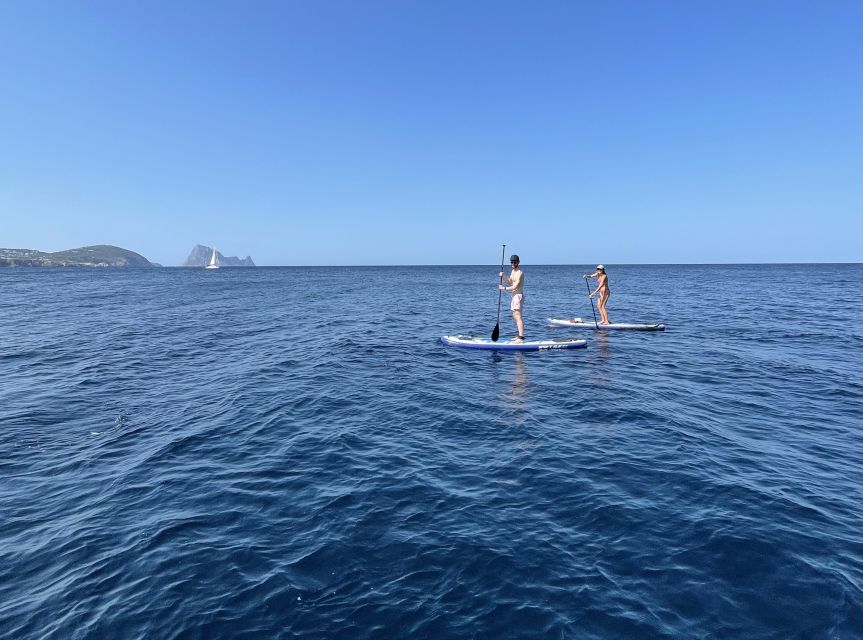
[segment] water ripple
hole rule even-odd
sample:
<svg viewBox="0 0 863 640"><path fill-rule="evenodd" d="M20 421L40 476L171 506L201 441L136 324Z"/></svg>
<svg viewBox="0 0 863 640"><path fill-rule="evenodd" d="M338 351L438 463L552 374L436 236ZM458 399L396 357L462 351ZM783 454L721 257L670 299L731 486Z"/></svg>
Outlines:
<svg viewBox="0 0 863 640"><path fill-rule="evenodd" d="M4 314L0 315L0 507L0 636L19 638L303 637L324 638L857 638L861 627L861 306L859 265L788 265L780 266L617 267L612 318L667 323L665 334L590 334L588 349L579 352L497 354L445 348L436 337L454 332L488 335L494 323L496 267L335 268L109 271L3 269ZM564 335L543 325L548 315L591 313L575 279L581 267L528 267L530 293L527 317L529 335ZM804 307L811 279L830 283L832 298L843 302L825 319ZM742 292L755 281L766 294L756 310Z"/></svg>

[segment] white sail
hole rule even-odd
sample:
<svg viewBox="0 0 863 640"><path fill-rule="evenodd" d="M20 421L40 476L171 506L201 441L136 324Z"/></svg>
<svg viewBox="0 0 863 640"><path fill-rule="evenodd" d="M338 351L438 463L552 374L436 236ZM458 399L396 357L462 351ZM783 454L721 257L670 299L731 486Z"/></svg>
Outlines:
<svg viewBox="0 0 863 640"><path fill-rule="evenodd" d="M206 268L209 269L215 269L219 268L217 261L216 253L216 249L214 246L212 255L209 263Z"/></svg>

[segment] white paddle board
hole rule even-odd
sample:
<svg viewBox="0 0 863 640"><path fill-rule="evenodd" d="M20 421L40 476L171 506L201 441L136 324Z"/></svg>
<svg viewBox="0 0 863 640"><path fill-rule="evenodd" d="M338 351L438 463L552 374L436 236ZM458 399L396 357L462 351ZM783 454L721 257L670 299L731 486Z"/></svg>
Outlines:
<svg viewBox="0 0 863 640"><path fill-rule="evenodd" d="M584 320L580 318L560 319L562 318L549 318L548 321L551 326L562 326L582 329L599 330L624 330L647 331L661 331L665 330L665 324L643 324L621 323L602 324Z"/></svg>

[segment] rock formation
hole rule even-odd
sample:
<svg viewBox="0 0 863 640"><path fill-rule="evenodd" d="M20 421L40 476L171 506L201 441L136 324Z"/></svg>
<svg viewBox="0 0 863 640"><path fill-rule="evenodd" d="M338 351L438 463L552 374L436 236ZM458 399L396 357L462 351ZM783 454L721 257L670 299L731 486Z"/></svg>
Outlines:
<svg viewBox="0 0 863 640"><path fill-rule="evenodd" d="M187 267L205 267L209 262L214 248L201 245L196 245L192 250L188 257L182 266ZM217 249L216 254L219 267L252 267L256 266L250 256L242 259L235 257L229 257L223 256Z"/></svg>

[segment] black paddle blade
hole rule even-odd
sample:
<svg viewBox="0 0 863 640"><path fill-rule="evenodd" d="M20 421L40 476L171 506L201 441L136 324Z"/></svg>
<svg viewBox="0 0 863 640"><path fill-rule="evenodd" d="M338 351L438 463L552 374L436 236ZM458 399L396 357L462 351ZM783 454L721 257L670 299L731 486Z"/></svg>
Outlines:
<svg viewBox="0 0 863 640"><path fill-rule="evenodd" d="M499 334L500 332L499 328L499 324L500 323L496 324L491 335L491 339L493 342L497 342L499 338Z"/></svg>

